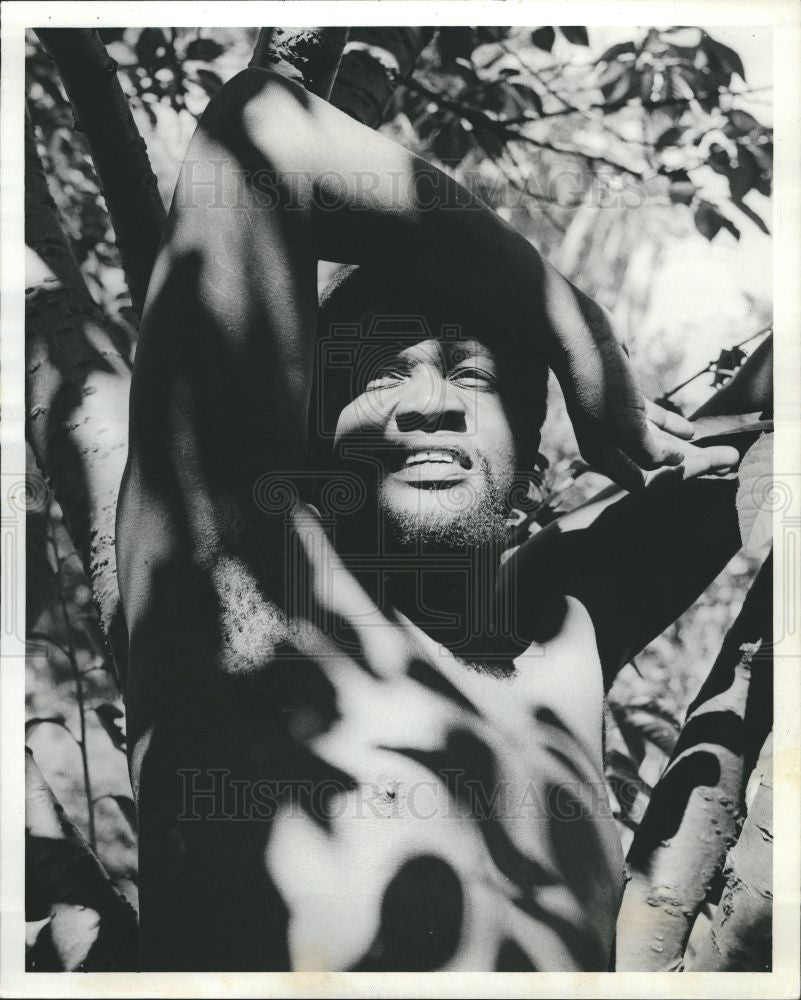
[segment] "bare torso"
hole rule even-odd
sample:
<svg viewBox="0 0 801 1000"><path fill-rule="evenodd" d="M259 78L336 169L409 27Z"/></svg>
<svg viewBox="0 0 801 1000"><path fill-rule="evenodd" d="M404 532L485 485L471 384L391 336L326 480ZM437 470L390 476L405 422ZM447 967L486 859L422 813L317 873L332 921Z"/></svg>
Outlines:
<svg viewBox="0 0 801 1000"><path fill-rule="evenodd" d="M623 881L623 855L606 796L602 765L602 680L592 623L580 602L567 598L560 630L544 644L532 644L503 675L467 666L406 619L392 621L381 615L329 549L324 573L317 574L316 599L352 628L361 654L349 656L314 626L300 632L293 645L321 668L335 693L335 708L326 726L307 741L314 754L351 782L333 782L310 810L289 800L276 815L265 857L267 868L289 911L289 954L293 969L606 969Z"/></svg>

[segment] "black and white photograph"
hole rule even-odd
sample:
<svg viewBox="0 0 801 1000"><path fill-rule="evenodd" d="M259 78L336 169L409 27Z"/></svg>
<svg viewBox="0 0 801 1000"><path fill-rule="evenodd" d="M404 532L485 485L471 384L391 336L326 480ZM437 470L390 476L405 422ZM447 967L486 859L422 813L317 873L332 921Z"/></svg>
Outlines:
<svg viewBox="0 0 801 1000"><path fill-rule="evenodd" d="M798 996L800 477L799 472L798 71L776 55L801 38L798 9L780 1L752 14L713 2L640 7L562 3L563 27L538 23L556 4L74 4L2 4L16 41L4 41L3 721L3 892L3 996L94 996L107 980L110 995L182 996L231 994L238 973L303 973L253 981L248 995L332 996L340 973L355 996L494 996L494 976L436 980L426 974L643 973L616 995L676 995L705 980L717 996ZM564 996L595 995L604 978L547 979ZM536 996L546 980L537 975L497 987Z"/></svg>

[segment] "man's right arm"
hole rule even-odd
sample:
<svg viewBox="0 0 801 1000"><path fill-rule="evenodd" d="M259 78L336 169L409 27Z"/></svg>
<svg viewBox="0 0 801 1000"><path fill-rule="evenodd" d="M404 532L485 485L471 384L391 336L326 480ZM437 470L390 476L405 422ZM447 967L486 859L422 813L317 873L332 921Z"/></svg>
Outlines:
<svg viewBox="0 0 801 1000"><path fill-rule="evenodd" d="M128 707L131 744L136 745L164 713L172 715L183 693L222 671L246 669L285 635L283 549L286 535L282 515L267 515L254 501L254 486L267 471L291 472L303 466L306 453L307 410L316 333L318 259L399 263L431 257L433 269L445 258L483 275L485 288L507 286L519 332L534 323L542 299L539 255L522 237L452 180L396 144L362 126L282 78L263 70L247 70L230 82L210 103L190 144L177 185L164 242L153 273L140 334L131 396L128 462L118 505L118 560L121 592L131 641ZM133 772L137 781L141 754L134 751ZM477 307L488 308L487 295L476 294Z"/></svg>

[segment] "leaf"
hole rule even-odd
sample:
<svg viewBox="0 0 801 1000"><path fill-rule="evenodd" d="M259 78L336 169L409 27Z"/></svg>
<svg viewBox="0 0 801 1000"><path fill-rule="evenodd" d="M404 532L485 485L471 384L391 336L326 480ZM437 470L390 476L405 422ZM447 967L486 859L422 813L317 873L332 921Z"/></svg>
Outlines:
<svg viewBox="0 0 801 1000"><path fill-rule="evenodd" d="M496 43L506 38L510 32L511 28L507 26L479 26L474 29L478 41L483 44L492 43Z"/></svg>
<svg viewBox="0 0 801 1000"><path fill-rule="evenodd" d="M541 97L531 84L523 81L513 81L510 85L527 103L531 105L540 117L544 111Z"/></svg>
<svg viewBox="0 0 801 1000"><path fill-rule="evenodd" d="M472 27L441 27L437 37L437 45L442 63L451 64L460 58L469 59L476 44L476 40Z"/></svg>
<svg viewBox="0 0 801 1000"><path fill-rule="evenodd" d="M608 63L618 60L622 57L630 55L634 56L637 52L633 42L616 43L603 53L598 61Z"/></svg>
<svg viewBox="0 0 801 1000"><path fill-rule="evenodd" d="M701 44L709 59L710 69L720 71L724 76L726 84L730 82L732 74L736 73L745 81L745 73L742 61L737 52L706 34Z"/></svg>
<svg viewBox="0 0 801 1000"><path fill-rule="evenodd" d="M760 169L755 159L746 145L740 144L737 147L737 156L736 160L731 160L725 152L718 152L720 146L715 149L715 162L710 157L710 165L718 172L725 174L728 179L731 197L735 203L741 201L750 190L758 185L760 178Z"/></svg>
<svg viewBox="0 0 801 1000"><path fill-rule="evenodd" d="M721 350L717 360L714 364L715 375L713 385L721 384L729 378L742 364L747 355L738 347Z"/></svg>
<svg viewBox="0 0 801 1000"><path fill-rule="evenodd" d="M560 30L569 43L576 45L589 46L589 41L587 28L582 26L560 26Z"/></svg>
<svg viewBox="0 0 801 1000"><path fill-rule="evenodd" d="M636 830L646 810L652 789L639 774L638 761L642 761L645 751L643 741L629 727L628 740L616 722L624 717L622 706L610 700L607 706L611 714L606 727L606 748L604 756L604 771L606 780L616 802L613 806L615 817L631 829Z"/></svg>
<svg viewBox="0 0 801 1000"><path fill-rule="evenodd" d="M758 411L752 413L732 415L719 415L702 417L692 421L694 429L693 443L715 437L727 436L739 434L749 434L773 429L773 420L760 420Z"/></svg>
<svg viewBox="0 0 801 1000"><path fill-rule="evenodd" d="M160 28L144 28L137 39L135 46L135 53L140 66L148 70L152 69L157 61L157 53L160 48L166 48L166 39Z"/></svg>
<svg viewBox="0 0 801 1000"><path fill-rule="evenodd" d="M187 46L185 54L186 59L210 62L217 58L225 52L225 48L220 43L213 39L209 38L194 38Z"/></svg>
<svg viewBox="0 0 801 1000"><path fill-rule="evenodd" d="M771 235L769 228L762 218L752 209L747 205L741 201L734 201L735 204L738 209L764 233L769 236Z"/></svg>
<svg viewBox="0 0 801 1000"><path fill-rule="evenodd" d="M219 75L209 70L199 68L196 73L198 82L209 96L213 96L224 85Z"/></svg>
<svg viewBox="0 0 801 1000"><path fill-rule="evenodd" d="M619 64L610 64L608 71L604 74L599 82L599 86L604 96L609 104L615 104L635 95L638 91L639 83L638 76L634 70L627 69Z"/></svg>
<svg viewBox="0 0 801 1000"><path fill-rule="evenodd" d="M48 927L53 947L65 972L78 970L86 958L99 935L101 919L99 913L91 907L67 902L58 902L53 905L51 919Z"/></svg>
<svg viewBox="0 0 801 1000"><path fill-rule="evenodd" d="M108 44L114 42L123 40L125 28L98 28L98 34L101 40L104 44Z"/></svg>
<svg viewBox="0 0 801 1000"><path fill-rule="evenodd" d="M773 476L773 433L762 435L746 453L740 465L738 476L739 484L736 496L736 506L741 538L744 552L757 556L766 553L772 538L772 516L775 499Z"/></svg>
<svg viewBox="0 0 801 1000"><path fill-rule="evenodd" d="M474 133L476 140L483 150L491 157L501 155L504 148L504 141L497 133L491 129L481 126L477 126Z"/></svg>
<svg viewBox="0 0 801 1000"><path fill-rule="evenodd" d="M678 26L660 32L663 41L665 41L673 48L681 50L692 50L697 48L700 44L702 33L698 27Z"/></svg>
<svg viewBox="0 0 801 1000"><path fill-rule="evenodd" d="M654 94L655 72L653 67L647 67L641 72L639 87L639 95L643 103L646 104L661 98L660 93Z"/></svg>
<svg viewBox="0 0 801 1000"><path fill-rule="evenodd" d="M623 707L621 718L616 720L621 731L626 739L626 729L632 729L643 739L657 747L667 756L671 754L679 735L680 729L678 721L655 702L648 701Z"/></svg>
<svg viewBox="0 0 801 1000"><path fill-rule="evenodd" d="M120 750L125 751L126 747L126 737L124 729L119 723L124 717L124 713L115 705L106 703L96 706L94 710L102 726L112 741L113 745Z"/></svg>
<svg viewBox="0 0 801 1000"><path fill-rule="evenodd" d="M538 48L544 51L551 52L555 39L556 35L554 27L540 27L531 32L531 42Z"/></svg>
<svg viewBox="0 0 801 1000"><path fill-rule="evenodd" d="M444 164L451 167L457 166L463 159L470 148L471 142L470 136L465 130L458 119L452 116L447 116L442 122L439 130L434 133L431 143L431 152Z"/></svg>
<svg viewBox="0 0 801 1000"><path fill-rule="evenodd" d="M627 65L617 62L611 62L606 64L604 69L599 76L597 81L597 85L602 91L606 91L613 84L624 74L627 72Z"/></svg>
<svg viewBox="0 0 801 1000"><path fill-rule="evenodd" d="M670 146L678 145L679 141L684 133L685 129L673 125L663 132L657 139L655 145L655 149L660 150Z"/></svg>
<svg viewBox="0 0 801 1000"><path fill-rule="evenodd" d="M42 724L49 724L58 725L72 735L72 733L67 724L65 719L61 716L53 716L49 717L37 717L26 720L25 725L26 738L29 731Z"/></svg>
<svg viewBox="0 0 801 1000"><path fill-rule="evenodd" d="M725 229L739 240L740 233L736 226L728 219L713 205L706 201L701 201L694 215L695 226L701 234L710 241L719 233L721 229Z"/></svg>
<svg viewBox="0 0 801 1000"><path fill-rule="evenodd" d="M704 105L704 100L697 95L701 94L706 94L710 88L708 80L704 78L704 74L692 66L686 64L682 64L674 68L674 73L677 78L683 81L690 93ZM682 96L686 96L686 91L683 91ZM707 102L707 111L709 107L709 102ZM678 82L673 85L678 87Z"/></svg>
<svg viewBox="0 0 801 1000"><path fill-rule="evenodd" d="M732 109L727 114L729 121L736 131L742 134L748 134L753 132L760 133L765 131L763 127L754 116L747 112L740 109Z"/></svg>

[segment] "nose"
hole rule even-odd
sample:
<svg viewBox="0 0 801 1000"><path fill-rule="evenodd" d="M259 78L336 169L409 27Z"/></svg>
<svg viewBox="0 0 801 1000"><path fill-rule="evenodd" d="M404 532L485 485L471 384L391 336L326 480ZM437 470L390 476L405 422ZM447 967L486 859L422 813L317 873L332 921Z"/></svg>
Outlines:
<svg viewBox="0 0 801 1000"><path fill-rule="evenodd" d="M466 432L466 411L457 389L439 370L429 365L419 365L405 382L394 411L394 418L399 432L421 431L432 432L439 430L458 432Z"/></svg>

